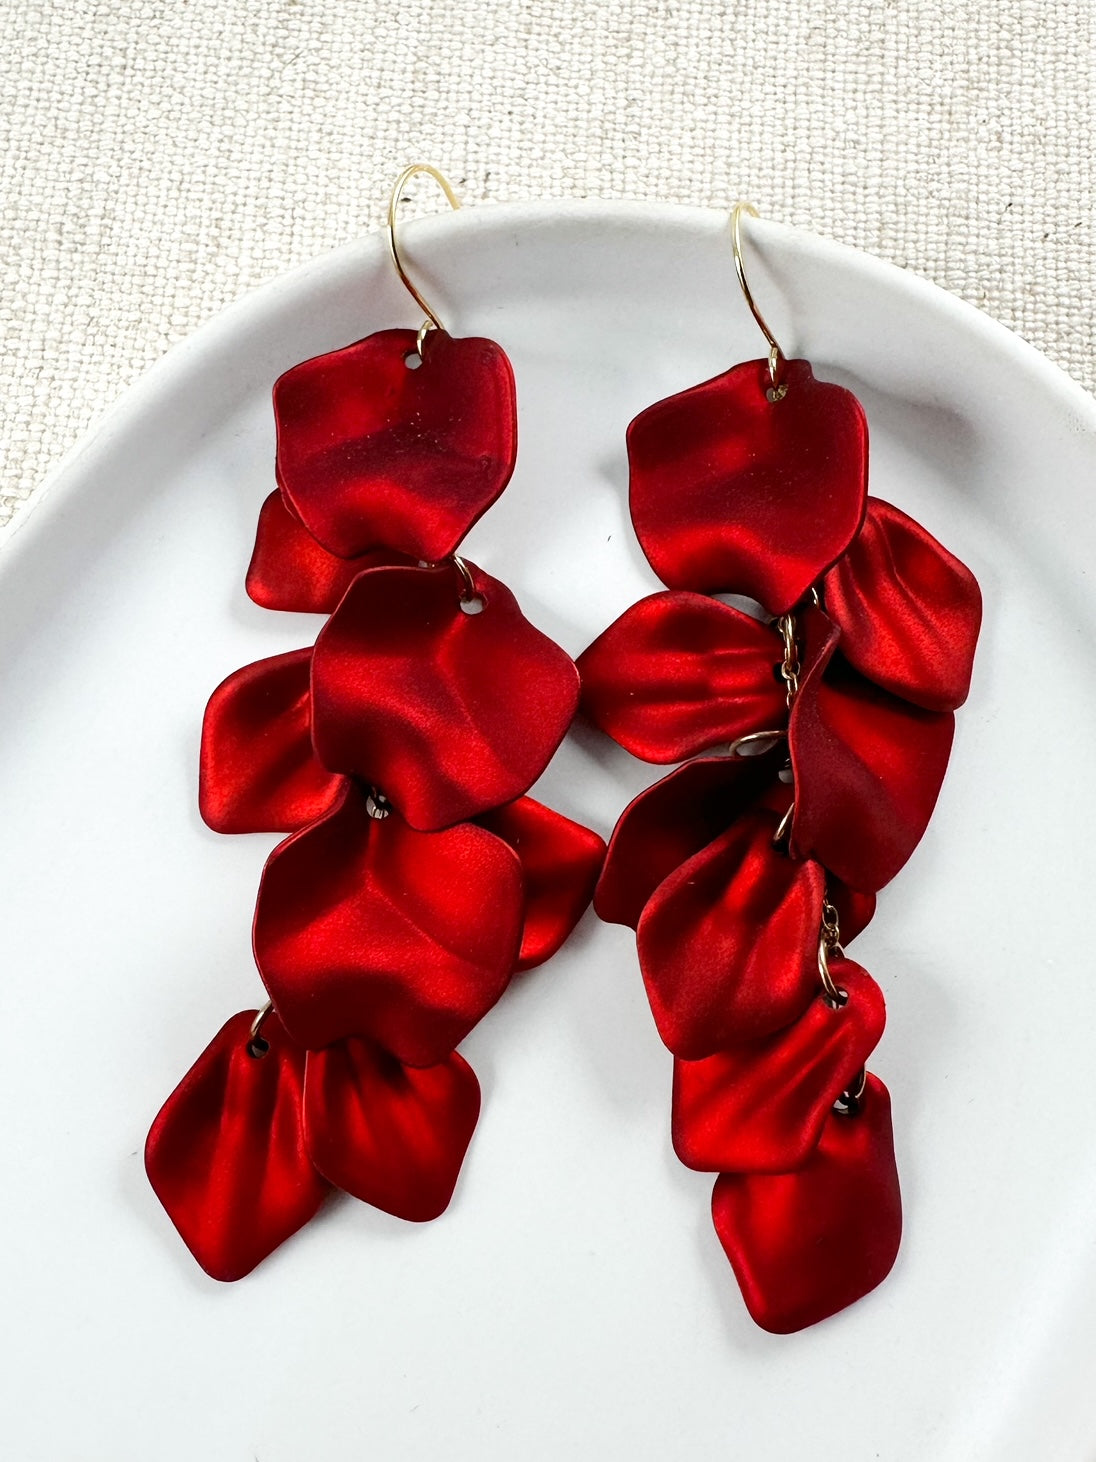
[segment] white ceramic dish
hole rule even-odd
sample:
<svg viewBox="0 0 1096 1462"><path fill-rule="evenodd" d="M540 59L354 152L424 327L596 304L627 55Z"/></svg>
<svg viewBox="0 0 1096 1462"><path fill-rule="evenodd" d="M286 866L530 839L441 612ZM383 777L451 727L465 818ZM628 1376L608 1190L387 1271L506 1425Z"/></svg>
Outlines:
<svg viewBox="0 0 1096 1462"><path fill-rule="evenodd" d="M260 290L172 353L77 451L0 556L3 1025L0 1240L4 1309L0 1449L18 1462L356 1459L860 1459L1078 1459L1096 1456L1096 1008L1087 833L1096 801L1096 602L1089 576L1096 554L1096 403L1014 336L917 278L808 236L760 223L750 233L755 290L784 344L860 394L871 424L873 490L913 512L978 573L987 613L975 679L937 816L855 950L886 989L891 1024L872 1065L891 1086L906 1212L904 1247L888 1283L850 1311L802 1335L774 1339L751 1325L709 1222L710 1180L679 1167L668 1144L669 1061L647 1014L629 932L587 920L563 956L520 981L463 1047L484 1082L485 1109L452 1209L436 1224L416 1228L342 1200L240 1285L222 1288L199 1273L146 1185L139 1151L157 1105L227 1016L261 999L248 945L253 891L270 838L217 838L195 812L196 751L205 696L232 667L308 640L319 622L256 609L241 588L258 506L272 484L271 381L289 364L385 325L418 323L375 237ZM733 278L725 215L678 208L549 205L476 210L408 227L408 249L455 332L491 334L510 352L518 379L522 446L514 485L469 539L470 556L511 583L528 614L575 653L630 602L656 586L627 528L623 429L640 407L762 350ZM545 799L607 832L618 809L654 773L579 732L540 784Z"/></svg>

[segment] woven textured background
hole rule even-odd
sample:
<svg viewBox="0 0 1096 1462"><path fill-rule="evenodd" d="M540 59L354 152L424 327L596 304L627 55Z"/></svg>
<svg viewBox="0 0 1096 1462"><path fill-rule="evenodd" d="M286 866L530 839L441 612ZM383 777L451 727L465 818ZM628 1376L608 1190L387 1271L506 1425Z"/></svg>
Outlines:
<svg viewBox="0 0 1096 1462"><path fill-rule="evenodd" d="M431 160L451 174L466 202L549 196L602 196L726 205L741 194L755 199L769 216L841 239L925 274L1012 326L1091 388L1096 387L1096 245L1092 225L1096 104L1096 3L1086 0L517 0L6 0L0 66L0 328L5 343L0 368L0 522L7 520L92 419L163 350L250 286L377 225L392 176L407 160Z"/></svg>

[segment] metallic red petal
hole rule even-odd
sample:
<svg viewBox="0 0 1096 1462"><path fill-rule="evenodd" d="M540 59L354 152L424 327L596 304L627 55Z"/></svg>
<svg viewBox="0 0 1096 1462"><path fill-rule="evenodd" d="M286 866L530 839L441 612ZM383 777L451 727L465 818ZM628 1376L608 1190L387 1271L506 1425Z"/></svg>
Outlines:
<svg viewBox="0 0 1096 1462"><path fill-rule="evenodd" d="M836 1099L854 1083L883 1033L886 1007L879 986L860 966L836 957L829 963L833 982L849 996L844 1006L831 1006L820 992L796 1022L755 1044L736 1047L698 1062L674 1061L672 1136L677 1155L685 1165L700 1171L787 1172L802 1165L817 1144Z"/></svg>
<svg viewBox="0 0 1096 1462"><path fill-rule="evenodd" d="M785 695L775 673L783 651L772 628L732 607L699 594L677 592L653 594L627 609L579 658L584 711L592 721L628 751L646 761L667 764L752 731L780 727L786 723Z"/></svg>
<svg viewBox="0 0 1096 1462"><path fill-rule="evenodd" d="M304 1090L304 1126L308 1151L315 1166L331 1183L357 1198L398 1217L413 1221L428 1221L440 1215L449 1204L480 1110L480 1088L472 1068L456 1052L430 1068L409 1068L371 1042L351 1039L308 1054Z"/></svg>
<svg viewBox="0 0 1096 1462"><path fill-rule="evenodd" d="M648 408L633 421L628 432L631 513L637 536L657 576L672 589L738 592L755 598L774 614L790 610L846 548L858 530L864 511L867 471L867 427L860 403L843 387L815 380L809 362L795 359L781 366L788 393L777 403L767 400L768 361L748 361L709 381Z"/></svg>
<svg viewBox="0 0 1096 1462"><path fill-rule="evenodd" d="M950 753L954 729L954 714L924 711L872 685L832 653L837 640L821 610L810 611L807 633L828 638L829 654L814 657L792 709L789 740L795 778L796 808L792 831L792 849L796 856L815 858L853 888L873 893L887 883L903 866L922 837L938 797Z"/></svg>
<svg viewBox="0 0 1096 1462"><path fill-rule="evenodd" d="M954 711L967 697L981 618L981 596L975 576L915 521L883 500L869 498L864 526L848 550L825 577L823 592L827 612L841 630L841 650L846 659L869 680L929 711Z"/></svg>
<svg viewBox="0 0 1096 1462"><path fill-rule="evenodd" d="M303 1051L290 1040L273 1012L263 1021L264 1056L250 1054L250 1030L255 1012L241 1012L228 1021L166 1101L150 1129L145 1148L145 1167L152 1187L196 1260L215 1279L227 1281L242 1278L314 1215L328 1191L328 1184L316 1173L305 1148L302 1125Z"/></svg>
<svg viewBox="0 0 1096 1462"><path fill-rule="evenodd" d="M330 552L349 559L380 546L426 560L438 560L453 552L478 518L503 491L514 469L517 425L513 375L506 354L492 340L456 339L437 329L424 342L421 368L409 369L408 359L415 360L415 331L390 329L296 366L280 378L274 386L278 481L289 503L311 534Z"/></svg>
<svg viewBox="0 0 1096 1462"><path fill-rule="evenodd" d="M527 796L482 816L478 822L509 844L520 857L524 884L525 912L521 947L516 968L521 971L544 963L561 947L589 905L605 853L605 842L595 833Z"/></svg>
<svg viewBox="0 0 1096 1462"><path fill-rule="evenodd" d="M346 780L322 766L313 752L310 724L310 648L257 661L231 674L212 694L205 713L200 753L199 808L205 823L222 833L293 831L320 817L333 806Z"/></svg>
<svg viewBox="0 0 1096 1462"><path fill-rule="evenodd" d="M526 620L512 594L503 584L469 564L483 612L462 613L457 572L451 564L428 569L400 567L370 570L359 576L318 638L313 662L313 735L318 757L331 769L357 775L380 787L410 825L427 831L453 824L516 799L539 777L559 745L576 711L579 687L577 670L567 654Z"/></svg>
<svg viewBox="0 0 1096 1462"><path fill-rule="evenodd" d="M286 506L281 493L275 490L264 502L259 515L255 546L246 579L246 592L254 602L268 609L295 612L329 613L334 610L351 582L365 568L400 562L401 556L388 551L371 551L352 559L340 558L323 548Z"/></svg>
<svg viewBox="0 0 1096 1462"><path fill-rule="evenodd" d="M428 1066L444 1060L504 992L518 952L522 918L522 882L519 860L510 847L485 829L466 824L432 835L415 832L394 811L384 820L371 819L363 793L351 785L331 815L280 844L269 857L260 885L254 923L254 947L259 970L286 1027L302 1045L315 1050L352 1035L373 1039L409 1065Z"/></svg>
<svg viewBox="0 0 1096 1462"><path fill-rule="evenodd" d="M792 1021L807 1008L818 986L817 953L825 874L815 861L795 861L772 847L777 818L766 811L745 813L725 834L682 865L655 890L638 921L637 942L640 963L658 1032L671 1051L682 1059L698 1060L734 1044L760 1039Z"/></svg>
<svg viewBox="0 0 1096 1462"><path fill-rule="evenodd" d="M880 1080L869 1075L862 1105L856 1116L830 1115L818 1145L804 1166L786 1174L722 1174L712 1192L715 1229L736 1274L748 1310L758 1326L782 1335L803 1329L842 1310L875 1288L888 1274L898 1253L902 1224L901 1197L895 1163L889 1092Z"/></svg>
<svg viewBox="0 0 1096 1462"><path fill-rule="evenodd" d="M610 839L604 865L594 896L595 911L602 920L636 928L644 907L656 888L678 867L722 834L775 778L785 753L782 747L776 755L708 758L687 762L639 794L622 812Z"/></svg>

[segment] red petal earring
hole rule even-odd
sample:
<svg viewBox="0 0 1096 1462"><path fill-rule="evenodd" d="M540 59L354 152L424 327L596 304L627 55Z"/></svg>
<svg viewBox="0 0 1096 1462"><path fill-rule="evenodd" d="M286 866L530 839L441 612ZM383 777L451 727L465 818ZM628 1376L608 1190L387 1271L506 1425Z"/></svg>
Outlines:
<svg viewBox="0 0 1096 1462"><path fill-rule="evenodd" d="M409 178L424 172L460 207L445 177L418 164L400 174L388 204L388 242L397 273L426 317L420 330L390 329L289 369L274 385L277 490L263 504L246 584L250 597L265 608L329 614L314 646L244 666L212 693L202 729L199 796L202 817L218 832L289 832L265 863L254 915L254 953L268 1002L230 1019L169 1098L152 1125L144 1152L149 1180L189 1249L209 1275L227 1281L243 1276L312 1217L333 1185L398 1217L420 1221L439 1216L451 1198L480 1107L479 1083L455 1048L503 993L514 972L540 964L560 948L589 902L606 849L599 836L524 795L555 753L577 709L580 679L571 658L525 618L508 587L456 553L464 536L507 486L517 454L515 393L510 361L492 340L450 337L405 270L396 234L396 210Z"/></svg>
<svg viewBox="0 0 1096 1462"><path fill-rule="evenodd" d="M585 714L625 749L652 763L684 762L633 801L617 822L593 902L601 918L635 928L640 966L659 1033L674 1056L672 1135L677 1156L689 1167L718 1174L713 1196L714 1225L756 1323L779 1334L807 1327L854 1302L886 1278L898 1251L902 1221L888 1090L865 1068L886 1020L882 992L842 949L873 917L876 893L898 873L920 840L936 802L951 748L955 709L966 699L981 615L979 586L967 569L899 508L867 495L867 427L861 405L848 390L816 379L807 360L787 360L752 297L743 266L740 203L731 218L735 272L770 353L642 411L628 429L631 517L642 548L666 589L629 608L579 659ZM757 606L751 614L710 596L743 595Z"/></svg>

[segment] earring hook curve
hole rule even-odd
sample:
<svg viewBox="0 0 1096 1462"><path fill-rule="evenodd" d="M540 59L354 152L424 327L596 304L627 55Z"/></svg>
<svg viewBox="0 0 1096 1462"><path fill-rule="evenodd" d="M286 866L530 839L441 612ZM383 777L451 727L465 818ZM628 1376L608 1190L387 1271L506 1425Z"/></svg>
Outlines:
<svg viewBox="0 0 1096 1462"><path fill-rule="evenodd" d="M768 366L771 384L769 400L778 401L787 393L787 384L779 381L780 365L786 357L755 301L746 277L741 236L741 218L744 213L754 218L760 217L759 210L749 201L739 201L734 206L732 213L732 245L736 275L746 302L769 347Z"/></svg>
<svg viewBox="0 0 1096 1462"><path fill-rule="evenodd" d="M404 168L395 181L389 199L387 213L387 237L390 255L399 278L415 302L423 311L426 317L423 327L419 334L419 347L428 329L445 329L439 317L410 277L404 264L398 245L396 223L397 209L407 183L418 174L428 175L439 185L454 212L460 209L461 203L449 181L439 170L429 164L415 163Z"/></svg>

